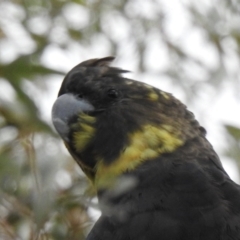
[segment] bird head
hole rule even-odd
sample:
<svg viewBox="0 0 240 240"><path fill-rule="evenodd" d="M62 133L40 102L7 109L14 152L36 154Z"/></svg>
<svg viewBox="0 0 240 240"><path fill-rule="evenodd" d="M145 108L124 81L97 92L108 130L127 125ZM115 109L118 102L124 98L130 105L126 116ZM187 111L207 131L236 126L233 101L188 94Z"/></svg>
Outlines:
<svg viewBox="0 0 240 240"><path fill-rule="evenodd" d="M83 62L76 66L68 73L64 79L57 98L52 110L52 120L55 127L64 142L70 153L98 189L109 187L114 181L118 177L127 172L133 171L144 162L153 160L165 153L170 153L183 145L189 140L200 134L204 134L204 130L199 125L192 113L188 111L184 105L170 94L154 87L141 82L122 77L122 75L128 71L108 66L114 60L113 56L100 59L93 59Z"/></svg>

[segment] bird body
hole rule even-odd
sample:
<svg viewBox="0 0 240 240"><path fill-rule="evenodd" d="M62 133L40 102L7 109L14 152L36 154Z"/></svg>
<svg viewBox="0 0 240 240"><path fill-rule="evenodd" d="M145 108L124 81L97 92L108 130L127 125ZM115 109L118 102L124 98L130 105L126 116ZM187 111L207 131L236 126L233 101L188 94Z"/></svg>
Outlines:
<svg viewBox="0 0 240 240"><path fill-rule="evenodd" d="M115 58L109 57L101 59L94 59L83 62L72 69L66 76L60 89L58 98L53 107L52 116L54 125L64 141L70 153L94 185L97 191L102 214L88 236L87 240L198 240L240 240L240 187L231 180L223 168L219 158L206 138L206 131L199 124L192 113L186 109L185 105L168 93L141 82L136 81L120 76L126 71L116 68L110 67L109 63Z"/></svg>

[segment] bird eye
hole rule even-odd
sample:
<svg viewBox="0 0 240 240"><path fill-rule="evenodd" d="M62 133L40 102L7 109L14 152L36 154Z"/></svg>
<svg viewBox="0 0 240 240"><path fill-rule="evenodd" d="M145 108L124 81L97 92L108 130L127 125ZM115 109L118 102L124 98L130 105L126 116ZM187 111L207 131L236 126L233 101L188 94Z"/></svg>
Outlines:
<svg viewBox="0 0 240 240"><path fill-rule="evenodd" d="M77 98L83 99L81 98L83 98L83 94L82 93L78 93L80 94L77 94Z"/></svg>
<svg viewBox="0 0 240 240"><path fill-rule="evenodd" d="M117 98L119 94L117 90L115 89L109 89L107 93L109 97L113 98Z"/></svg>

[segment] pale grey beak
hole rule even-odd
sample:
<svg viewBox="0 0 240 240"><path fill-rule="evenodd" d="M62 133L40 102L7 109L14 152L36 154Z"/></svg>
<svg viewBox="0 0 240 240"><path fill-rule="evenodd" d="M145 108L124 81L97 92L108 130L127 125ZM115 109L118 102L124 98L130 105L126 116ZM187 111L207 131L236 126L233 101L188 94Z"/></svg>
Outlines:
<svg viewBox="0 0 240 240"><path fill-rule="evenodd" d="M52 111L52 121L55 128L61 137L66 141L68 141L68 137L69 129L68 122L70 118L82 112L86 112L93 111L94 109L93 105L88 102L88 101L83 99L79 99L75 96L73 94L67 93L68 94L64 94L59 97L58 97L53 106Z"/></svg>

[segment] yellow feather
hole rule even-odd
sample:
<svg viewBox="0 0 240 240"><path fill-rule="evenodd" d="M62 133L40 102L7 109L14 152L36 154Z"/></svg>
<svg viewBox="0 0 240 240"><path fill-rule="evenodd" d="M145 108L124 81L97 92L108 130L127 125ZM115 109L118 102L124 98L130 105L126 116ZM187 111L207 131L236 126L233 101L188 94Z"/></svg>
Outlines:
<svg viewBox="0 0 240 240"><path fill-rule="evenodd" d="M92 116L90 116L84 113L80 113L79 116L80 120L88 123L94 123L96 120L96 118Z"/></svg>
<svg viewBox="0 0 240 240"><path fill-rule="evenodd" d="M79 116L79 120L75 127L73 128L76 128L76 132L74 132L73 137L76 151L82 151L91 140L93 137L95 133L95 128L91 125L97 120L93 117L82 113Z"/></svg>
<svg viewBox="0 0 240 240"><path fill-rule="evenodd" d="M166 99L170 99L169 95L165 92L161 91L160 90L161 95Z"/></svg>
<svg viewBox="0 0 240 240"><path fill-rule="evenodd" d="M159 156L164 153L173 151L177 148L183 144L183 142L180 138L177 133L173 134L171 131L173 130L171 126L167 125L153 126L149 125L145 125L142 129L131 134L129 136L130 143L115 161L108 165L102 160L98 161L98 163L96 167L95 184L97 188L108 188L114 185L114 180L123 173L129 171L134 170L138 166L145 161L151 160Z"/></svg>
<svg viewBox="0 0 240 240"><path fill-rule="evenodd" d="M158 100L158 96L155 92L151 92L148 96L152 101L157 101Z"/></svg>

